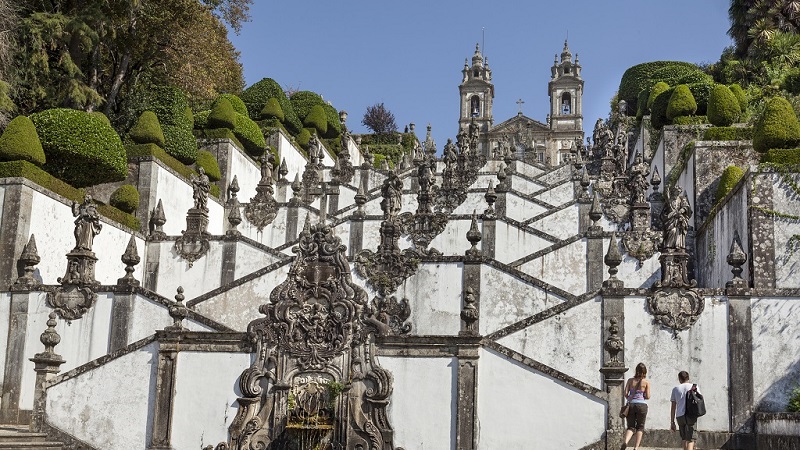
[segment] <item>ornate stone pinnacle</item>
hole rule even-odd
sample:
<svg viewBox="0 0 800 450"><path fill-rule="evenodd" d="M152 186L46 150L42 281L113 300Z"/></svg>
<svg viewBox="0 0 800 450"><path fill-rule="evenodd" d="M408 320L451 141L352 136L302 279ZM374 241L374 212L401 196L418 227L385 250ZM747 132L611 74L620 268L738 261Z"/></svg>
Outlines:
<svg viewBox="0 0 800 450"><path fill-rule="evenodd" d="M463 297L464 305L460 314L462 319L465 323L465 330L464 334L474 335L477 334L475 323L479 317L479 313L476 307L476 303L475 294L473 288L470 286L466 288Z"/></svg>
<svg viewBox="0 0 800 450"><path fill-rule="evenodd" d="M484 212L484 219L492 219L496 218L496 214L493 206L497 199L497 195L492 180L489 180L488 185L488 189L484 196L485 199L488 204L488 208Z"/></svg>
<svg viewBox="0 0 800 450"><path fill-rule="evenodd" d="M735 230L733 239L727 259L728 264L732 267L732 271L734 278L726 286L731 287L746 286L746 281L741 278L741 274L743 271L742 266L747 260L747 255L743 250L738 230Z"/></svg>
<svg viewBox="0 0 800 450"><path fill-rule="evenodd" d="M363 218L366 214L364 210L364 206L367 201L366 192L365 194L364 186L360 183L357 193L354 197L354 200L358 208L354 213L353 216L357 218Z"/></svg>
<svg viewBox="0 0 800 450"><path fill-rule="evenodd" d="M31 289L41 284L34 278L35 266L40 262L34 234L31 234L28 242L23 249L23 251L18 261L22 267L20 277L14 282L14 287L21 288Z"/></svg>
<svg viewBox="0 0 800 450"><path fill-rule="evenodd" d="M281 163L278 170L278 173L280 177L279 181L284 182L288 182L287 178L286 180L286 176L288 173L288 169L285 158L282 158Z"/></svg>
<svg viewBox="0 0 800 450"><path fill-rule="evenodd" d="M478 229L477 222L477 215L475 209L472 215L471 224L470 228L466 234L467 239L471 244L471 248L465 252L466 256L473 258L481 257L481 251L477 248L477 244L481 241L482 237L481 233Z"/></svg>
<svg viewBox="0 0 800 450"><path fill-rule="evenodd" d="M232 180L227 189L228 196L228 200L227 202L229 205L233 203L233 201L237 200L237 194L240 189L237 176L235 174Z"/></svg>
<svg viewBox="0 0 800 450"><path fill-rule="evenodd" d="M614 230L610 239L608 250L604 258L604 262L609 268L608 272L610 276L609 281L613 280L617 280L616 275L618 272L617 266L621 264L622 258L616 238L616 233Z"/></svg>
<svg viewBox="0 0 800 450"><path fill-rule="evenodd" d="M40 336L40 341L45 347L45 354L54 354L54 347L59 344L62 339L55 329L57 324L56 317L56 312L52 311L49 315L46 324L47 328Z"/></svg>
<svg viewBox="0 0 800 450"><path fill-rule="evenodd" d="M168 308L169 315L173 318L173 325L166 327L165 330L174 331L183 331L188 329L183 326L182 322L188 315L188 308L182 303L185 298L183 294L184 290L181 285L177 289L177 294L174 296L176 303Z"/></svg>
<svg viewBox="0 0 800 450"><path fill-rule="evenodd" d="M654 193L658 191L658 188L662 181L658 171L658 167L656 166L655 165L651 178L650 183L653 187L653 189Z"/></svg>
<svg viewBox="0 0 800 450"><path fill-rule="evenodd" d="M622 366L623 362L619 359L618 355L624 348L624 343L619 334L618 319L615 317L610 318L609 335L605 342L604 347L609 354L609 361L607 361L606 366Z"/></svg>
<svg viewBox="0 0 800 450"><path fill-rule="evenodd" d="M164 212L162 201L163 200L159 199L156 207L153 211L151 215L150 224L150 239L154 241L165 239L166 235L163 230L163 226L166 222L166 218Z"/></svg>
<svg viewBox="0 0 800 450"><path fill-rule="evenodd" d="M242 222L242 218L240 209L240 205L237 199L234 198L230 211L227 217L228 221L230 225L230 229L226 231L226 236L240 236L241 234L237 228L240 223Z"/></svg>
<svg viewBox="0 0 800 450"><path fill-rule="evenodd" d="M592 222L592 227L598 227L597 223L602 217L602 211L600 206L599 195L595 190L592 203L589 212L589 217Z"/></svg>
<svg viewBox="0 0 800 450"><path fill-rule="evenodd" d="M140 258L138 254L135 238L133 233L130 238L125 251L121 257L121 261L126 265L125 269L126 275L122 278L118 279L117 283L118 285L139 286L140 282L134 278L133 273L135 270L134 266L140 263Z"/></svg>
<svg viewBox="0 0 800 450"><path fill-rule="evenodd" d="M290 205L296 205L300 203L301 193L303 185L301 184L299 173L297 173L294 180L291 185L293 196L290 200Z"/></svg>

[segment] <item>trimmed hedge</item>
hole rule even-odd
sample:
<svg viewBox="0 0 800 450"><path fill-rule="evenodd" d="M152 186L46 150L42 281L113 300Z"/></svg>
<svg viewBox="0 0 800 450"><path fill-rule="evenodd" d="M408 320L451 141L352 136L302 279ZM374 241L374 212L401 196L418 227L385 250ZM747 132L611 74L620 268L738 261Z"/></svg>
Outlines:
<svg viewBox="0 0 800 450"><path fill-rule="evenodd" d="M647 106L647 102L650 94L650 89L644 89L638 94L637 105L636 118L640 120L645 115L649 114L649 110Z"/></svg>
<svg viewBox="0 0 800 450"><path fill-rule="evenodd" d="M747 110L748 102L746 93L742 87L738 84L735 83L728 86L731 91L737 100L739 104L740 110L743 114Z"/></svg>
<svg viewBox="0 0 800 450"><path fill-rule="evenodd" d="M715 85L712 80L707 82L693 83L687 84L697 104L697 108L696 115L707 115L707 106L711 91Z"/></svg>
<svg viewBox="0 0 800 450"><path fill-rule="evenodd" d="M79 202L83 200L84 195L84 191L76 188L46 172L40 168L26 161L19 160L8 162L0 162L0 178L17 177L25 178L41 186L70 200ZM139 220L135 217L120 210L110 205L98 204L98 212L105 217L134 230L139 230L141 225Z"/></svg>
<svg viewBox="0 0 800 450"><path fill-rule="evenodd" d="M279 102L276 98L270 98L267 102L262 110L261 109L260 117L264 120L276 119L281 122L285 120L284 114Z"/></svg>
<svg viewBox="0 0 800 450"><path fill-rule="evenodd" d="M741 110L737 99L728 87L721 84L714 86L709 97L708 106L708 117L710 122L715 126L726 127L736 122L741 114Z"/></svg>
<svg viewBox="0 0 800 450"><path fill-rule="evenodd" d="M129 136L134 143L139 144L144 144L153 143L163 148L165 145L165 139L164 134L157 117L155 113L151 111L145 111L140 116L133 128L129 132Z"/></svg>
<svg viewBox="0 0 800 450"><path fill-rule="evenodd" d="M304 126L308 128L314 128L317 132L318 136L324 136L327 131L327 118L322 105L314 105L304 120Z"/></svg>
<svg viewBox="0 0 800 450"><path fill-rule="evenodd" d="M298 134L303 127L289 100L280 86L276 81L270 78L264 78L243 91L241 98L247 107L249 117L255 121L261 118L260 114L263 109L270 98L275 98L279 103L284 114L284 120L281 121L290 133L294 135Z"/></svg>
<svg viewBox="0 0 800 450"><path fill-rule="evenodd" d="M233 128L233 133L243 145L243 147L250 155L259 156L263 154L267 144L263 134L258 124L245 115L240 114L236 114L235 125Z"/></svg>
<svg viewBox="0 0 800 450"><path fill-rule="evenodd" d="M82 187L115 181L123 181L127 176L127 164L123 145L119 136L108 123L86 112L68 109L51 109L30 116L40 138L47 160L43 167L48 172L74 186Z"/></svg>
<svg viewBox="0 0 800 450"><path fill-rule="evenodd" d="M691 116L681 116L673 118L670 124L677 125L696 125L707 124L708 120L707 116L703 115L700 116L696 115Z"/></svg>
<svg viewBox="0 0 800 450"><path fill-rule="evenodd" d="M223 93L218 96L212 104L211 108L213 109L219 101L223 99L228 100L235 112L246 115L248 114L247 108L243 101L237 96L232 94Z"/></svg>
<svg viewBox="0 0 800 450"><path fill-rule="evenodd" d="M339 116L339 112L331 105L326 103L322 105L326 115L327 121L327 131L323 137L328 139L332 139L337 138L341 135L341 122Z"/></svg>
<svg viewBox="0 0 800 450"><path fill-rule="evenodd" d="M217 128L219 129L209 128L211 129L200 130L197 134L199 138L212 139L228 139L232 141L239 148L243 150L246 148L236 137L230 129L224 128Z"/></svg>
<svg viewBox="0 0 800 450"><path fill-rule="evenodd" d="M46 157L35 127L32 121L27 116L18 116L9 122L0 138L0 161L8 161L23 160L41 166L46 163Z"/></svg>
<svg viewBox="0 0 800 450"><path fill-rule="evenodd" d="M136 187L129 185L123 185L116 189L111 195L109 201L110 205L124 212L131 214L138 208L140 201L140 195Z"/></svg>
<svg viewBox="0 0 800 450"><path fill-rule="evenodd" d="M800 148L792 148L790 149L771 149L762 155L761 162L782 165L800 166Z"/></svg>
<svg viewBox="0 0 800 450"><path fill-rule="evenodd" d="M753 127L712 127L705 130L703 136L703 140L721 141L742 140L752 140L753 134Z"/></svg>
<svg viewBox="0 0 800 450"><path fill-rule="evenodd" d="M660 94L670 89L670 87L667 83L663 82L658 82L649 89L649 93L647 98L646 107L649 112L652 108L655 100Z"/></svg>
<svg viewBox="0 0 800 450"><path fill-rule="evenodd" d="M744 171L736 166L732 165L724 169L717 187L715 195L715 204L720 202L728 194L744 175Z"/></svg>
<svg viewBox="0 0 800 450"><path fill-rule="evenodd" d="M208 128L208 118L212 110L205 110L194 114L194 129L204 129Z"/></svg>
<svg viewBox="0 0 800 450"><path fill-rule="evenodd" d="M652 86L655 82L663 81L671 85L694 83L700 81L710 81L711 77L704 73L695 65L687 62L669 61L656 61L636 65L627 69L621 79L618 91L618 98L627 102L629 115L633 113L634 105L637 105L638 95L642 90Z"/></svg>
<svg viewBox="0 0 800 450"><path fill-rule="evenodd" d="M198 153L198 157L195 164L198 169L202 167L204 170L210 181L215 182L221 180L221 173L218 162L212 153L201 149Z"/></svg>
<svg viewBox="0 0 800 450"><path fill-rule="evenodd" d="M671 122L674 118L684 116L693 116L697 110L697 104L689 88L686 84L679 84L673 91L668 103L666 113L667 119Z"/></svg>
<svg viewBox="0 0 800 450"><path fill-rule="evenodd" d="M304 122L314 106L326 104L323 99L318 93L310 91L299 91L294 93L293 93L289 99L294 110L300 120Z"/></svg>
<svg viewBox="0 0 800 450"><path fill-rule="evenodd" d="M671 88L663 92L662 92L655 97L650 108L651 112L651 123L655 129L660 129L664 126L670 123L667 117L667 109L670 98L675 88Z"/></svg>
<svg viewBox="0 0 800 450"><path fill-rule="evenodd" d="M215 128L227 128L232 129L235 127L236 117L237 114L230 103L227 99L222 98L215 102L215 104L211 111L210 115L208 117L208 126Z"/></svg>
<svg viewBox="0 0 800 450"><path fill-rule="evenodd" d="M148 87L147 91L135 95L135 105L131 105L137 117L147 110L153 111L158 118L165 138L164 150L171 155L188 164L193 163L196 158L197 148L196 140L191 132L194 119L185 94L178 88L170 86L153 85Z"/></svg>
<svg viewBox="0 0 800 450"><path fill-rule="evenodd" d="M93 112L88 113L99 119L105 121L109 126L113 126L112 125L108 117L103 113L99 111L91 111Z"/></svg>
<svg viewBox="0 0 800 450"><path fill-rule="evenodd" d="M300 145L302 149L307 150L309 145L309 142L312 132L305 128L304 127L296 137L297 144Z"/></svg>
<svg viewBox="0 0 800 450"><path fill-rule="evenodd" d="M196 160L198 148L196 140L192 132L192 127L176 126L162 124L162 129L165 136L165 151L185 164L191 164Z"/></svg>
<svg viewBox="0 0 800 450"><path fill-rule="evenodd" d="M796 146L800 141L800 125L792 107L787 100L781 97L774 97L768 101L762 114L756 122L753 135L753 146L756 151L763 153L771 149L778 148L791 148Z"/></svg>
<svg viewBox="0 0 800 450"><path fill-rule="evenodd" d="M164 150L153 144L144 144L140 145L134 145L126 147L127 158L132 159L142 157L153 157L163 162L168 167L175 171L186 179L191 179L192 176L196 175L196 172L167 153ZM211 184L210 189L210 194L218 198L220 197L220 188L215 184Z"/></svg>

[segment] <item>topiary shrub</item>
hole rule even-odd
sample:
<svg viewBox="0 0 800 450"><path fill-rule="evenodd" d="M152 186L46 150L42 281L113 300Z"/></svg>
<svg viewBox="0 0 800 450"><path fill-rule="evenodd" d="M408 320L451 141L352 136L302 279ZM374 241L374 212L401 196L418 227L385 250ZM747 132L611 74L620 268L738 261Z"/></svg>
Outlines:
<svg viewBox="0 0 800 450"><path fill-rule="evenodd" d="M670 89L670 87L667 83L663 82L657 82L653 87L649 89L649 93L646 105L647 110L651 110L654 102L656 98L664 92Z"/></svg>
<svg viewBox="0 0 800 450"><path fill-rule="evenodd" d="M697 105L696 115L707 115L707 106L710 93L714 85L713 81L705 81L703 82L687 84L694 98Z"/></svg>
<svg viewBox="0 0 800 450"><path fill-rule="evenodd" d="M744 175L744 171L736 166L732 165L725 168L718 183L715 195L715 204L720 202L728 194Z"/></svg>
<svg viewBox="0 0 800 450"><path fill-rule="evenodd" d="M291 134L296 135L303 128L300 120L297 116L289 100L283 90L276 81L270 78L265 78L244 90L240 97L247 107L249 117L254 120L259 120L261 112L270 98L276 98L284 114L283 124Z"/></svg>
<svg viewBox="0 0 800 450"><path fill-rule="evenodd" d="M296 136L296 140L298 144L304 150L308 149L309 142L312 132L305 128L300 131L300 133Z"/></svg>
<svg viewBox="0 0 800 450"><path fill-rule="evenodd" d="M215 182L221 180L221 173L218 162L212 153L201 149L198 153L197 159L195 164L198 169L203 168L210 181Z"/></svg>
<svg viewBox="0 0 800 450"><path fill-rule="evenodd" d="M680 85L676 86L668 102L666 114L669 121L671 121L675 118L681 116L689 116L694 115L697 110L697 104L689 88L685 83Z"/></svg>
<svg viewBox="0 0 800 450"><path fill-rule="evenodd" d="M133 96L129 100L128 108L135 113L137 119L145 111L149 110L154 112L158 119L165 137L164 149L169 154L187 164L193 163L196 158L197 148L196 140L192 132L193 124L193 117L185 94L180 89L171 86L147 85L145 92L135 91Z"/></svg>
<svg viewBox="0 0 800 450"><path fill-rule="evenodd" d="M185 164L191 164L196 160L198 148L196 139L192 132L192 128L186 128L182 126L175 126L162 124L162 128L165 138L165 151L180 161Z"/></svg>
<svg viewBox="0 0 800 450"><path fill-rule="evenodd" d="M768 101L763 112L756 122L754 129L753 140L753 146L756 151L763 153L771 149L778 148L791 148L796 146L800 141L800 124L791 106L787 100L781 97L774 97Z"/></svg>
<svg viewBox="0 0 800 450"><path fill-rule="evenodd" d="M27 116L18 116L9 122L0 138L0 161L9 161L24 160L40 166L44 165L46 161L45 153L33 123Z"/></svg>
<svg viewBox="0 0 800 450"><path fill-rule="evenodd" d="M312 128L316 130L319 136L323 136L327 131L327 118L324 110L321 105L315 105L306 117L304 121L304 125L308 128Z"/></svg>
<svg viewBox="0 0 800 450"><path fill-rule="evenodd" d="M751 140L753 135L753 127L712 127L705 130L703 136L703 140L721 141L740 140Z"/></svg>
<svg viewBox="0 0 800 450"><path fill-rule="evenodd" d="M153 111L145 111L140 116L133 128L129 132L129 137L137 144L146 144L151 143L163 148L165 145L165 138L157 117Z"/></svg>
<svg viewBox="0 0 800 450"><path fill-rule="evenodd" d="M205 110L194 114L194 129L204 129L208 128L208 117L212 110Z"/></svg>
<svg viewBox="0 0 800 450"><path fill-rule="evenodd" d="M781 165L800 166L800 148L793 148L791 149L771 149L762 155L761 162Z"/></svg>
<svg viewBox="0 0 800 450"><path fill-rule="evenodd" d="M626 100L629 109L628 114L634 114L633 108L637 103L638 95L642 90L651 86L656 82L663 81L671 85L694 83L700 81L710 81L711 77L703 72L699 67L691 63L674 61L656 61L636 65L627 69L621 79L618 91L619 100Z"/></svg>
<svg viewBox="0 0 800 450"><path fill-rule="evenodd" d="M790 393L789 400L787 406L787 412L800 412L800 386L793 389Z"/></svg>
<svg viewBox="0 0 800 450"><path fill-rule="evenodd" d="M215 106L213 107L209 116L208 117L208 126L214 128L225 128L234 129L236 122L236 113L228 100L224 98L222 98L215 102Z"/></svg>
<svg viewBox="0 0 800 450"><path fill-rule="evenodd" d="M107 182L124 180L127 175L127 163L122 142L118 134L104 121L86 112L68 109L53 109L34 114L29 117L35 126L43 147L47 160L43 168L57 177L76 187L90 186Z"/></svg>
<svg viewBox="0 0 800 450"><path fill-rule="evenodd" d="M223 99L228 100L232 107L237 113L247 115L248 111L246 106L242 100L237 96L232 94L224 93L218 96L212 104L212 110L216 104L216 103Z"/></svg>
<svg viewBox="0 0 800 450"><path fill-rule="evenodd" d="M702 116L695 115L691 116L680 116L676 117L671 120L671 124L676 125L694 125L707 124L708 120L707 116L703 115Z"/></svg>
<svg viewBox="0 0 800 450"><path fill-rule="evenodd" d="M708 103L708 110L707 114L710 122L714 125L720 127L726 127L731 125L737 120L741 113L738 100L727 86L719 84L712 89Z"/></svg>
<svg viewBox="0 0 800 450"><path fill-rule="evenodd" d="M284 119L284 114L279 102L276 98L270 98L267 102L262 110L260 115L263 120L267 121L275 119L282 122Z"/></svg>
<svg viewBox="0 0 800 450"><path fill-rule="evenodd" d="M662 92L655 97L650 107L651 113L651 124L657 129L661 129L665 125L669 124L669 121L667 117L667 109L669 101L674 90L674 87Z"/></svg>
<svg viewBox="0 0 800 450"><path fill-rule="evenodd" d="M338 138L341 134L341 122L339 116L339 112L331 105L326 103L322 105L326 115L327 121L327 130L323 137L327 139L331 139Z"/></svg>
<svg viewBox="0 0 800 450"><path fill-rule="evenodd" d="M747 109L748 103L747 96L745 92L739 84L734 83L728 86L731 91L736 98L739 104L740 111L744 113Z"/></svg>
<svg viewBox="0 0 800 450"><path fill-rule="evenodd" d="M263 154L267 144L259 125L246 116L241 114L237 114L235 124L232 131L236 137L243 145L245 150L252 156L259 156Z"/></svg>
<svg viewBox="0 0 800 450"><path fill-rule="evenodd" d="M123 185L116 189L112 194L109 201L109 204L124 212L131 214L139 207L140 197L138 190L133 185Z"/></svg>
<svg viewBox="0 0 800 450"><path fill-rule="evenodd" d="M108 117L103 113L99 111L93 111L89 113L91 114L97 118L104 121L105 122L110 126L112 126L110 121Z"/></svg>
<svg viewBox="0 0 800 450"><path fill-rule="evenodd" d="M311 91L298 91L291 95L290 100L292 107L300 120L304 122L314 106L326 104L325 102L319 94Z"/></svg>
<svg viewBox="0 0 800 450"><path fill-rule="evenodd" d="M637 106L636 117L638 121L644 116L649 114L651 112L647 106L648 99L650 94L650 89L643 89L639 94L637 101Z"/></svg>

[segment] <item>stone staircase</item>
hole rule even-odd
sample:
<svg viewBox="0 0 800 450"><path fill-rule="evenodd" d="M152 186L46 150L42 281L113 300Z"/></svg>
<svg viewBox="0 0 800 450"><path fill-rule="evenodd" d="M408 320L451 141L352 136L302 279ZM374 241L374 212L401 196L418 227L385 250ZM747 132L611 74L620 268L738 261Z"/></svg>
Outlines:
<svg viewBox="0 0 800 450"><path fill-rule="evenodd" d="M38 433L30 432L27 425L0 425L0 450L8 449L12 450L62 450L63 443L50 441L45 433Z"/></svg>

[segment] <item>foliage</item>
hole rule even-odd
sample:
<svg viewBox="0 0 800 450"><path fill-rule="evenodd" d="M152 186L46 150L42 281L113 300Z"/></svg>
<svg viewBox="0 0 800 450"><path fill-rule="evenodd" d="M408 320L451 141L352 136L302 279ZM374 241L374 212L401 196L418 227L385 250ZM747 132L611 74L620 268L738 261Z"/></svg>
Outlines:
<svg viewBox="0 0 800 450"><path fill-rule="evenodd" d="M205 110L194 114L193 122L194 124L194 128L200 130L208 128L208 118L212 110Z"/></svg>
<svg viewBox="0 0 800 450"><path fill-rule="evenodd" d="M686 84L682 84L675 87L669 100L666 113L668 120L672 121L675 117L684 116L692 116L697 110L697 104L689 88Z"/></svg>
<svg viewBox="0 0 800 450"><path fill-rule="evenodd" d="M800 166L800 148L793 148L791 149L771 149L762 155L761 163L770 163L785 166Z"/></svg>
<svg viewBox="0 0 800 450"><path fill-rule="evenodd" d="M699 116L697 115L690 116L679 116L672 119L671 124L676 125L693 125L708 124L708 117L704 115Z"/></svg>
<svg viewBox="0 0 800 450"><path fill-rule="evenodd" d="M16 116L7 126L0 138L0 161L7 161L24 160L40 166L44 164L46 160L44 151L33 123L28 117L22 116Z"/></svg>
<svg viewBox="0 0 800 450"><path fill-rule="evenodd" d="M719 141L742 140L752 140L753 132L753 127L710 127L704 131L703 140Z"/></svg>
<svg viewBox="0 0 800 450"><path fill-rule="evenodd" d="M787 407L787 412L800 412L800 386L795 388L791 391Z"/></svg>
<svg viewBox="0 0 800 450"><path fill-rule="evenodd" d="M649 94L647 100L646 107L649 112L652 109L655 98L664 92L670 89L670 87L666 82L661 81L656 83L653 87L649 89Z"/></svg>
<svg viewBox="0 0 800 450"><path fill-rule="evenodd" d="M741 113L739 102L731 90L726 85L718 84L712 90L709 98L707 114L710 122L716 126L727 127L734 123L739 117Z"/></svg>
<svg viewBox="0 0 800 450"><path fill-rule="evenodd" d="M744 175L744 171L736 165L730 165L723 172L718 183L715 195L715 204L720 202L728 194Z"/></svg>
<svg viewBox="0 0 800 450"><path fill-rule="evenodd" d="M341 134L341 122L339 117L339 113L331 104L326 103L322 105L326 115L327 123L327 131L323 137L329 139L333 139L338 138Z"/></svg>
<svg viewBox="0 0 800 450"><path fill-rule="evenodd" d="M233 129L235 126L237 113L234 110L230 102L226 98L221 98L216 101L212 110L208 118L208 126L215 128L226 128Z"/></svg>
<svg viewBox="0 0 800 450"><path fill-rule="evenodd" d="M370 152L374 155L374 167L379 168L382 160L387 158L390 168L393 168L400 163L404 152L402 145L394 144L385 144L371 145L369 148Z"/></svg>
<svg viewBox="0 0 800 450"><path fill-rule="evenodd" d="M197 143L191 128L187 128L179 126L165 125L161 125L165 136L165 150L171 155L178 159L185 164L192 164L196 158L197 152Z"/></svg>
<svg viewBox="0 0 800 450"><path fill-rule="evenodd" d="M282 109L277 99L273 97L267 100L267 102L261 111L260 116L263 120L276 119L281 122L285 120L285 117Z"/></svg>
<svg viewBox="0 0 800 450"><path fill-rule="evenodd" d="M224 93L218 96L212 104L212 110L216 105L217 103L223 99L228 100L234 111L240 114L248 115L246 104L237 96L232 94Z"/></svg>
<svg viewBox="0 0 800 450"><path fill-rule="evenodd" d="M746 110L748 105L747 96L745 92L739 84L733 83L728 86L731 91L737 100L739 104L740 110L743 114Z"/></svg>
<svg viewBox="0 0 800 450"><path fill-rule="evenodd" d="M659 129L663 128L663 126L669 124L669 121L667 117L667 109L669 101L675 88L671 88L657 95L654 99L650 108L651 112L651 122L654 128Z"/></svg>
<svg viewBox="0 0 800 450"><path fill-rule="evenodd" d="M796 34L800 26L800 6L797 2L788 0L774 1L732 0L729 10L729 17L731 21L731 26L728 31L729 36L734 40L736 55L743 56L753 51L753 47L769 42L780 31L790 31Z"/></svg>
<svg viewBox="0 0 800 450"><path fill-rule="evenodd" d="M107 182L124 180L127 175L127 167L124 149L120 137L107 123L93 115L80 111L65 109L53 109L34 114L30 118L35 125L47 159L43 169L76 187L90 186Z"/></svg>
<svg viewBox="0 0 800 450"><path fill-rule="evenodd" d="M311 137L312 132L307 128L303 128L298 134L296 138L297 143L302 149L307 150L309 145L309 141Z"/></svg>
<svg viewBox="0 0 800 450"><path fill-rule="evenodd" d="M647 103L649 98L650 93L650 89L642 89L639 94L637 100L637 104L636 117L639 121L644 116L650 113Z"/></svg>
<svg viewBox="0 0 800 450"><path fill-rule="evenodd" d="M0 129L6 126L11 117L16 110L16 106L10 98L9 93L10 86L0 78ZM0 39L2 39L2 34L0 31ZM1 2L5 0L0 0Z"/></svg>
<svg viewBox="0 0 800 450"><path fill-rule="evenodd" d="M130 145L125 147L127 158L129 159L144 158L151 157L159 160L167 166L188 180L192 176L193 171L185 165L167 153L162 149L154 144L143 144L139 145Z"/></svg>
<svg viewBox="0 0 800 450"><path fill-rule="evenodd" d="M127 104L129 112L138 117L145 111L149 110L155 113L161 125L165 140L164 149L171 155L189 165L196 159L197 147L196 141L191 131L193 126L193 117L187 113L188 101L185 95L180 89L170 86L153 85L148 87L143 84L140 89L131 95ZM123 122L119 125L124 129L130 129L130 124Z"/></svg>
<svg viewBox="0 0 800 450"><path fill-rule="evenodd" d="M310 91L298 91L291 94L290 99L292 107L300 120L304 122L314 106L326 104L323 99L318 93Z"/></svg>
<svg viewBox="0 0 800 450"><path fill-rule="evenodd" d="M777 148L790 148L796 146L800 141L800 124L791 106L787 100L781 97L774 97L768 101L762 114L758 119L755 125L753 139L753 146L756 151L763 153L770 149Z"/></svg>
<svg viewBox="0 0 800 450"><path fill-rule="evenodd" d="M707 115L707 106L710 93L714 85L713 81L701 81L703 82L693 83L687 85L695 100L697 105L697 110L695 114L700 115Z"/></svg>
<svg viewBox="0 0 800 450"><path fill-rule="evenodd" d="M711 79L695 65L687 62L667 61L656 61L636 65L627 69L622 77L618 91L619 99L627 102L629 115L635 113L633 109L637 103L638 95L642 90L652 86L659 81L663 81L670 85L693 83L699 81Z"/></svg>
<svg viewBox="0 0 800 450"><path fill-rule="evenodd" d="M239 141L230 129L224 128L206 128L208 129L200 130L195 132L198 138L205 139L226 139L230 140L239 148L243 150L245 149L244 145Z"/></svg>
<svg viewBox="0 0 800 450"><path fill-rule="evenodd" d="M247 107L250 118L256 120L261 119L261 111L263 110L270 98L274 98L278 101L285 118L281 122L291 134L296 135L303 127L293 108L291 103L282 89L275 80L268 78L264 78L243 91L241 98Z"/></svg>
<svg viewBox="0 0 800 450"><path fill-rule="evenodd" d="M232 132L243 145L245 150L252 156L259 156L263 154L267 144L259 126L247 116L242 114L237 113L235 117L235 122Z"/></svg>
<svg viewBox="0 0 800 450"><path fill-rule="evenodd" d="M386 133L392 133L397 131L397 127L394 115L385 107L384 102L370 106L368 106L361 122L365 126L377 134Z"/></svg>
<svg viewBox="0 0 800 450"><path fill-rule="evenodd" d="M15 177L19 177L28 179L39 185L68 199L75 201L82 201L84 193L82 189L78 189L46 172L40 168L26 161L20 160L8 162L0 162L0 178ZM133 230L140 230L140 223L138 219L109 205L98 205L98 212L102 215Z"/></svg>
<svg viewBox="0 0 800 450"><path fill-rule="evenodd" d="M304 120L304 125L309 128L314 128L319 136L324 136L327 131L327 118L324 110L322 105L314 105Z"/></svg>
<svg viewBox="0 0 800 450"><path fill-rule="evenodd" d="M144 111L137 122L129 132L129 136L136 144L142 144L153 143L163 148L165 144L165 138L157 117L152 111Z"/></svg>
<svg viewBox="0 0 800 450"><path fill-rule="evenodd" d="M140 201L140 196L138 190L133 185L122 185L113 192L110 197L109 202L110 205L115 207L126 213L133 213L138 208Z"/></svg>
<svg viewBox="0 0 800 450"><path fill-rule="evenodd" d="M198 169L203 168L210 181L215 182L221 180L221 171L218 162L212 153L204 150L200 150L195 164Z"/></svg>

